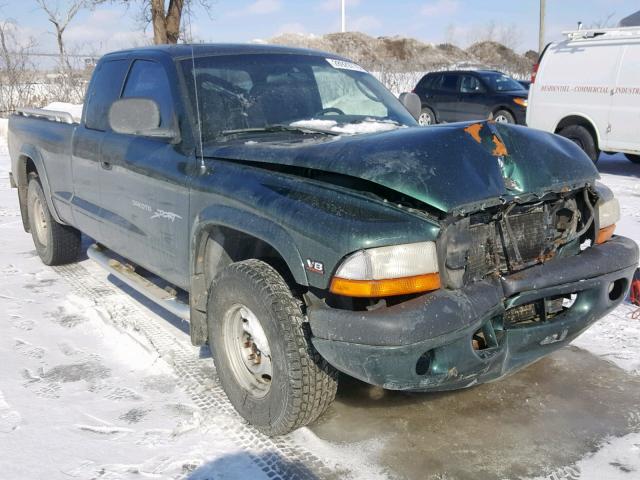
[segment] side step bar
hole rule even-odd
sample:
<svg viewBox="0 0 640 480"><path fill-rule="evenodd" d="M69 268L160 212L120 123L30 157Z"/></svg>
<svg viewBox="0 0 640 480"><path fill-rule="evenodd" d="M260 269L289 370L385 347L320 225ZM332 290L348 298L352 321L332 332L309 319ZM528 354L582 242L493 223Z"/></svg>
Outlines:
<svg viewBox="0 0 640 480"><path fill-rule="evenodd" d="M93 243L88 249L87 252L88 257L97 263L111 274L150 300L182 319L189 321L190 317L190 309L188 305L178 300L175 293L165 290L135 272L132 267L124 264L108 255L105 249Z"/></svg>

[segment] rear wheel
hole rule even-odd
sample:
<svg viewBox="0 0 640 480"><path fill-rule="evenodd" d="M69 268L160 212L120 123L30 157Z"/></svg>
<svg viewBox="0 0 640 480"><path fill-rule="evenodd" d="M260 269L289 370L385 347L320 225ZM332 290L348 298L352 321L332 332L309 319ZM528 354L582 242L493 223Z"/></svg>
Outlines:
<svg viewBox="0 0 640 480"><path fill-rule="evenodd" d="M580 125L570 125L561 129L558 134L576 143L587 155L593 162L594 164L598 162L599 152L594 138L587 128Z"/></svg>
<svg viewBox="0 0 640 480"><path fill-rule="evenodd" d="M494 121L498 123L508 123L513 124L515 123L515 119L513 115L513 114L506 110L501 109L501 110L496 111L493 116Z"/></svg>
<svg viewBox="0 0 640 480"><path fill-rule="evenodd" d="M425 106L422 110L418 120L419 125L423 126L427 126L432 125L436 123L435 116L434 112L429 108Z"/></svg>
<svg viewBox="0 0 640 480"><path fill-rule="evenodd" d="M241 416L261 431L269 435L281 435L312 422L322 414L334 399L337 386L337 372L323 360L311 344L309 328L301 309L302 303L295 297L281 275L267 263L254 259L230 264L213 280L209 296L207 312L210 346L220 382L230 401Z"/></svg>
<svg viewBox="0 0 640 480"><path fill-rule="evenodd" d="M30 230L36 250L43 263L53 266L74 262L78 258L81 242L81 233L75 228L57 223L53 218L49 210L43 190L37 175L30 173L27 196L27 210Z"/></svg>
<svg viewBox="0 0 640 480"><path fill-rule="evenodd" d="M634 154L625 154L626 158L630 161L637 164L640 164L640 155Z"/></svg>

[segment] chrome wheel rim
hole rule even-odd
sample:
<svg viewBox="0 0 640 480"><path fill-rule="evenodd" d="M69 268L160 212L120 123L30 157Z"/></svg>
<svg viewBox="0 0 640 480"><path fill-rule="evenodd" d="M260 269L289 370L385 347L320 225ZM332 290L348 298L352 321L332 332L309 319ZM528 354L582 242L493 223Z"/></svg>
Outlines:
<svg viewBox="0 0 640 480"><path fill-rule="evenodd" d="M46 246L48 239L48 227L44 210L44 207L39 197L36 196L33 202L33 206L31 214L33 217L33 224L35 229L36 237L39 243Z"/></svg>
<svg viewBox="0 0 640 480"><path fill-rule="evenodd" d="M235 304L225 312L223 320L223 341L226 355L231 367L231 371L239 385L250 393L254 398L262 398L267 394L270 388L272 379L272 364L270 347L262 325L255 314L247 306L240 304Z"/></svg>
<svg viewBox="0 0 640 480"><path fill-rule="evenodd" d="M430 114L426 112L423 112L419 117L418 121L419 125L426 126L431 125L433 122L432 118Z"/></svg>
<svg viewBox="0 0 640 480"><path fill-rule="evenodd" d="M508 118L504 115L499 115L494 118L496 123L510 123Z"/></svg>

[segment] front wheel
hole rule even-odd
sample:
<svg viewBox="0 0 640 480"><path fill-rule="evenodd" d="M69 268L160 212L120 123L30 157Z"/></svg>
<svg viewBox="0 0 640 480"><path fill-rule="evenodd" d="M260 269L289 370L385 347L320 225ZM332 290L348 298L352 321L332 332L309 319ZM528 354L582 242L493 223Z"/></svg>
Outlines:
<svg viewBox="0 0 640 480"><path fill-rule="evenodd" d="M640 164L640 155L634 154L625 154L626 158L630 161L637 164Z"/></svg>
<svg viewBox="0 0 640 480"><path fill-rule="evenodd" d="M57 223L50 213L43 190L37 175L30 173L27 194L27 207L29 227L37 253L44 264L52 266L66 264L77 260L81 244L81 233L75 228Z"/></svg>
<svg viewBox="0 0 640 480"><path fill-rule="evenodd" d="M222 388L238 413L259 430L268 435L281 435L312 422L322 414L334 399L337 387L337 372L322 359L311 344L309 328L301 309L302 304L292 293L289 287L277 271L262 261L252 259L228 265L213 281L210 289L207 312L209 337L213 358Z"/></svg>

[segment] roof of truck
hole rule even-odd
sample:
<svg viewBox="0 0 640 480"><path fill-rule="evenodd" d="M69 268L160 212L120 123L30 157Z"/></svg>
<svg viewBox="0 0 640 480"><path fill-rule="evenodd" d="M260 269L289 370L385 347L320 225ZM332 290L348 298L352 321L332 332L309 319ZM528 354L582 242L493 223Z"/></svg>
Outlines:
<svg viewBox="0 0 640 480"><path fill-rule="evenodd" d="M266 44L242 44L220 43L218 44L188 44L166 45L157 45L123 50L112 52L106 55L112 56L113 55L124 56L147 55L151 53L156 53L165 54L174 58L182 58L191 57L192 53L196 57L214 55L262 54L292 54L322 56L347 60L343 56L317 50L308 49Z"/></svg>

